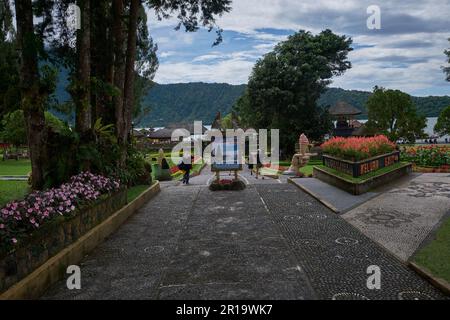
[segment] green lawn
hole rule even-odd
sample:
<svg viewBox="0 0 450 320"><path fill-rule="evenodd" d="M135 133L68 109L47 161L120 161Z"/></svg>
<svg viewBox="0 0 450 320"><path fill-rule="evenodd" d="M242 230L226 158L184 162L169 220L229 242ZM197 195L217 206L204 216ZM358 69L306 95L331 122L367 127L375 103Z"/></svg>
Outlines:
<svg viewBox="0 0 450 320"><path fill-rule="evenodd" d="M407 165L407 163L401 162L396 164L386 167L380 169L361 176L356 178L352 176L333 169L322 165L317 165L317 167L321 169L337 176L349 182L354 183L360 183L371 178L390 172Z"/></svg>
<svg viewBox="0 0 450 320"><path fill-rule="evenodd" d="M313 170L314 166L321 165L322 165L323 162L320 160L310 160L307 165L299 169L301 170L298 170L306 176L312 175L313 174Z"/></svg>
<svg viewBox="0 0 450 320"><path fill-rule="evenodd" d="M414 260L417 264L427 269L432 272L435 276L443 279L450 283L450 219L447 219L438 231L434 240L428 245L417 253Z"/></svg>
<svg viewBox="0 0 450 320"><path fill-rule="evenodd" d="M29 187L26 181L0 181L0 208L4 206L9 202L13 200L23 199L29 191Z"/></svg>
<svg viewBox="0 0 450 320"><path fill-rule="evenodd" d="M127 191L127 199L128 203L132 202L134 200L151 186L147 185L139 185L129 188Z"/></svg>
<svg viewBox="0 0 450 320"><path fill-rule="evenodd" d="M22 159L20 160L8 160L4 161L0 160L0 176L26 176L31 170L31 165L30 160Z"/></svg>
<svg viewBox="0 0 450 320"><path fill-rule="evenodd" d="M198 174L202 169L204 165L203 163L195 163L197 164L193 164L192 169L190 172L190 176L195 175L193 174ZM180 171L179 171L174 174L172 174L172 178L175 180L181 180L183 176L183 173Z"/></svg>

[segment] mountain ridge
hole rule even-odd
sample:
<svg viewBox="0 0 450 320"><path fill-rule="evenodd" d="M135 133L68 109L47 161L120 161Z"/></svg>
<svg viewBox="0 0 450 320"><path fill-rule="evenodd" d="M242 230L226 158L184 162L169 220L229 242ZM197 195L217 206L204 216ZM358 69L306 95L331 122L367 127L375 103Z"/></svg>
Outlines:
<svg viewBox="0 0 450 320"><path fill-rule="evenodd" d="M233 106L246 89L246 84L236 85L225 83L188 82L184 83L161 84L155 83L146 96L142 98L142 105L150 107L150 112L140 117L136 127L162 127L170 124L191 122L195 120L201 120L205 124L211 124L218 112L225 114L230 113ZM340 100L348 102L363 112L359 118L367 118L365 104L371 92L359 90L348 90L332 87L325 91L319 99L318 104L322 106L331 106ZM426 97L412 97L420 113L428 117L437 117L443 108L450 106L450 96L430 96ZM55 94L56 100L62 103L71 99L66 89L68 83L66 70L60 70L58 82ZM53 111L59 118L70 118L58 112Z"/></svg>
<svg viewBox="0 0 450 320"><path fill-rule="evenodd" d="M143 117L139 125L143 127L160 126L164 126L172 123L189 122L196 120L201 120L206 124L211 124L215 116L219 110L222 114L226 114L230 112L234 104L245 91L246 85L233 85L225 83L216 83L191 82L187 83L163 84L155 84L143 100L143 105L149 105L151 110L148 114ZM318 104L322 106L331 106L340 100L346 101L362 111L362 115L358 118L367 118L367 113L365 104L371 92L359 90L348 90L340 88L331 87L325 91L319 99ZM450 96L437 96L419 97L411 96L419 113L429 117L437 117L444 108L450 105Z"/></svg>

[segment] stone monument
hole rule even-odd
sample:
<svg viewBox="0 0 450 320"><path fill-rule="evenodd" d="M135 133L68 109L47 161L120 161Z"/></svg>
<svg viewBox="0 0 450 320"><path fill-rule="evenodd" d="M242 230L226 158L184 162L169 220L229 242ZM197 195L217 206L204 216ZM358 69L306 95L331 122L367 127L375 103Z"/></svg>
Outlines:
<svg viewBox="0 0 450 320"><path fill-rule="evenodd" d="M311 154L307 153L309 152L309 141L306 135L305 134L301 134L299 138L299 153L295 154L292 159L290 168L286 171L282 173L285 175L292 175L296 176L299 175L299 169L307 164L310 158Z"/></svg>

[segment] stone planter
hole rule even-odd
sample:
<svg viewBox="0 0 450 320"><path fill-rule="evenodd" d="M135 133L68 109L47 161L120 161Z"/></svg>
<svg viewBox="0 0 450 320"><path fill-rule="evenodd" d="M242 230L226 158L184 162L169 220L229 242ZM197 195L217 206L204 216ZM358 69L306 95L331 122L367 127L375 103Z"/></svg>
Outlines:
<svg viewBox="0 0 450 320"><path fill-rule="evenodd" d="M58 217L45 224L28 238L21 241L22 244L9 253L0 253L0 293L4 292L13 285L21 280L38 268L51 258L62 250L76 241L86 233L106 219L111 215L124 206L127 202L127 193L125 189L108 196L106 195L89 206L87 205L77 210L73 215L65 217L65 216Z"/></svg>
<svg viewBox="0 0 450 320"><path fill-rule="evenodd" d="M407 163L392 171L372 177L366 180L359 182L353 182L331 173L318 167L314 167L313 172L314 172L313 176L318 179L324 182L334 186L351 194L356 195L360 195L380 186L387 184L412 172L412 165Z"/></svg>
<svg viewBox="0 0 450 320"><path fill-rule="evenodd" d="M327 155L323 155L323 165L325 166L344 173L354 177L358 177L366 174L397 163L400 162L400 151L396 151L391 153L378 156L368 159L362 161L356 162L345 160Z"/></svg>

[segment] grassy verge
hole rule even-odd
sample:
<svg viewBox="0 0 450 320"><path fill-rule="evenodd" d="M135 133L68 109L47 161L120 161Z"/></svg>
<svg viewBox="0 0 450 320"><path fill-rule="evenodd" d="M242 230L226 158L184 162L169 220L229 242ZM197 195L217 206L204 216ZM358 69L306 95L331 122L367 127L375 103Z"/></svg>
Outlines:
<svg viewBox="0 0 450 320"><path fill-rule="evenodd" d="M197 164L193 164L190 174L191 177L198 174L202 169L204 166L204 164L202 163L195 163ZM172 174L172 178L175 180L181 180L184 174L184 172L180 171L175 172L177 173Z"/></svg>
<svg viewBox="0 0 450 320"><path fill-rule="evenodd" d="M22 159L20 160L8 160L4 161L0 160L0 176L21 176L19 175L26 176L31 170L31 164L30 160Z"/></svg>
<svg viewBox="0 0 450 320"><path fill-rule="evenodd" d="M450 283L450 219L447 219L437 232L434 240L424 248L418 252L414 258L414 262L427 269L434 275L445 280Z"/></svg>
<svg viewBox="0 0 450 320"><path fill-rule="evenodd" d="M376 177L393 171L407 165L409 163L401 162L391 166L379 169L379 170L372 172L369 173L356 178L352 176L333 169L322 165L319 165L315 166L325 171L335 175L349 182L354 183L361 183L368 179Z"/></svg>
<svg viewBox="0 0 450 320"><path fill-rule="evenodd" d="M134 186L128 189L127 192L127 199L128 203L132 202L134 200L138 197L151 186L147 185L137 185L139 186Z"/></svg>
<svg viewBox="0 0 450 320"><path fill-rule="evenodd" d="M310 160L307 165L299 169L301 170L298 170L306 176L312 175L313 174L313 170L314 166L322 165L322 161L320 160Z"/></svg>
<svg viewBox="0 0 450 320"><path fill-rule="evenodd" d="M13 200L18 200L24 198L29 192L29 187L27 181L0 181L0 208L4 206L9 202Z"/></svg>

